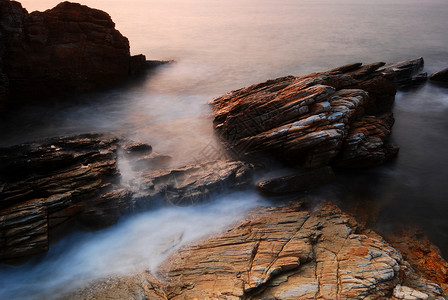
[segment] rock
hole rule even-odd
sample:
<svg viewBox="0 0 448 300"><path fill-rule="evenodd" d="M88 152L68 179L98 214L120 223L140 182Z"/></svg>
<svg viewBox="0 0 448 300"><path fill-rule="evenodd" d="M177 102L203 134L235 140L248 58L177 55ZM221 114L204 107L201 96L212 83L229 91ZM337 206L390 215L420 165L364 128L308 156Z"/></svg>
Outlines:
<svg viewBox="0 0 448 300"><path fill-rule="evenodd" d="M263 193L269 195L282 195L306 191L329 183L335 179L335 175L331 167L328 166L314 169L301 169L298 173L291 175L262 181L257 184L258 189Z"/></svg>
<svg viewBox="0 0 448 300"><path fill-rule="evenodd" d="M162 202L171 205L188 205L205 199L210 195L226 189L241 188L251 184L253 166L242 162L220 161L204 164L198 164L172 169L157 169L165 163L168 156L158 155L148 159L148 153L153 149L149 145L120 139L116 137L98 134L86 134L77 136L56 138L0 149L0 262L12 262L26 259L35 254L47 251L51 242L76 227L91 230L97 230L112 225L124 214ZM134 170L121 169L120 165L125 163L140 167ZM129 151L128 155L120 155Z"/></svg>
<svg viewBox="0 0 448 300"><path fill-rule="evenodd" d="M387 113L377 116L364 116L358 121L353 122L347 136L342 145L339 155L334 159L333 164L340 167L368 167L382 164L392 158L396 156L399 150L398 146L388 144L387 141L391 133L394 120L392 113Z"/></svg>
<svg viewBox="0 0 448 300"><path fill-rule="evenodd" d="M8 78L9 84L9 94L13 102L34 101L45 98L55 98L75 93L93 90L123 82L131 76L139 73L147 67L145 56L139 55L134 57L130 56L128 39L115 29L115 24L107 13L75 3L67 2L62 2L52 9L41 12L33 12L29 14L18 2L6 0L0 0L0 34L2 38L0 42L0 54L1 58L0 67ZM0 96L4 93L0 83Z"/></svg>
<svg viewBox="0 0 448 300"><path fill-rule="evenodd" d="M422 57L414 59L386 65L377 70L386 74L392 74L396 83L400 87L407 87L413 84L418 84L420 80L426 81L424 73L418 74L416 78L415 75L423 68L424 64L424 59Z"/></svg>
<svg viewBox="0 0 448 300"><path fill-rule="evenodd" d="M125 145L123 148L127 155L136 156L147 155L151 154L152 150L152 147L149 145L144 143L138 142L133 142Z"/></svg>
<svg viewBox="0 0 448 300"><path fill-rule="evenodd" d="M160 283L154 276L147 272L144 272L139 274L124 276L112 276L102 279L91 284L87 287L64 296L55 298L61 300L82 300L86 299L105 300L115 300L129 299L142 300L146 299L157 300L167 300L163 287Z"/></svg>
<svg viewBox="0 0 448 300"><path fill-rule="evenodd" d="M108 224L114 223L111 219L119 218L113 208L123 213L131 209L130 204L123 199L131 199L131 193L121 190L120 197L112 196L111 191L119 188L120 175L116 165L117 156L116 152L119 146L119 139L94 134L52 139L40 142L24 144L8 148L0 149L0 180L4 188L0 191L0 261L27 257L37 252L42 252L48 249L50 238L57 236L61 232L77 223L83 224L82 217L91 215L95 210L98 224L100 219L108 219ZM97 226L90 227L88 223L82 225L95 230Z"/></svg>
<svg viewBox="0 0 448 300"><path fill-rule="evenodd" d="M141 191L142 200L156 198L161 198L173 205L189 205L197 203L207 199L210 195L219 193L229 188L236 189L242 189L248 187L252 182L254 168L251 164L247 164L239 161L217 161L201 164L195 164L179 168L169 169L163 169L146 172L142 174L141 183L146 188Z"/></svg>
<svg viewBox="0 0 448 300"><path fill-rule="evenodd" d="M396 92L394 78L398 77L404 79L411 67L404 67L400 64L387 67L382 62L363 66L359 63L345 66L325 72L315 73L301 77L288 76L279 78L228 93L211 101L215 115L214 123L217 133L225 142L230 150L242 156L258 153L268 153L301 167L315 167L333 164L348 167L360 167L377 165L397 154L399 147L390 145L388 141L393 123L392 113L383 114L391 108Z"/></svg>
<svg viewBox="0 0 448 300"><path fill-rule="evenodd" d="M142 171L150 169L159 169L166 168L170 165L172 158L171 156L167 155L160 154L153 152L153 153L141 157L137 160L135 162L132 168L136 171Z"/></svg>
<svg viewBox="0 0 448 300"><path fill-rule="evenodd" d="M444 82L444 83L448 82L448 68L447 68L440 71L434 73L430 75L430 80L438 82Z"/></svg>
<svg viewBox="0 0 448 300"><path fill-rule="evenodd" d="M412 85L419 85L427 82L428 76L427 72L421 72L416 75L412 76Z"/></svg>
<svg viewBox="0 0 448 300"><path fill-rule="evenodd" d="M443 290L435 283L417 274L398 252L375 233L359 226L354 219L343 213L332 204L327 204L311 211L296 206L263 208L224 233L195 243L183 248L169 257L162 265L159 274L169 299L316 299L403 299L403 297L426 297L430 299L443 299Z"/></svg>
<svg viewBox="0 0 448 300"><path fill-rule="evenodd" d="M441 286L443 290L448 291L448 264L442 257L440 249L432 243L424 233L419 228L409 228L407 229L402 229L390 232L384 234L385 239L395 248L402 253L403 257L409 262L418 273Z"/></svg>

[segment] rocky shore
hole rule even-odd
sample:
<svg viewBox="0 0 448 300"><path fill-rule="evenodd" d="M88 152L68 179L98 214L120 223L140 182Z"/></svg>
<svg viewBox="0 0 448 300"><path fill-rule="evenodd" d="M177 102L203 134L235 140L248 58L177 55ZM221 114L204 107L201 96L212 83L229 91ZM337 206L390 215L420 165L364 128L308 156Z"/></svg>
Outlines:
<svg viewBox="0 0 448 300"><path fill-rule="evenodd" d="M87 134L78 136L57 138L0 149L0 262L10 262L19 261L48 250L50 241L76 228L91 230L97 230L114 224L121 215L144 209L163 202L169 205L190 205L206 199L210 195L226 189L247 187L251 183L253 168L252 164L236 161L219 161L203 164L190 165L178 168L167 168L170 157L153 152L150 145L132 142L113 137L97 134ZM126 165L121 168L128 170L126 174L120 173L119 167L122 163Z"/></svg>
<svg viewBox="0 0 448 300"><path fill-rule="evenodd" d="M262 207L251 212L247 218L218 235L194 242L174 252L160 266L156 275L146 271L127 275L111 275L77 291L53 296L59 299L404 299L445 299L448 291L448 265L437 248L418 230L381 236L327 200L311 201L301 193L331 182L336 176L333 169L373 167L387 162L398 154L399 147L389 142L394 122L391 110L397 89L423 84L428 79L443 84L447 81L447 69L428 76L423 71L423 57L393 64L379 62L366 65L355 63L327 71L298 77L286 76L236 90L212 100L216 132L233 158L184 166L172 166L170 156L154 152L151 145L108 134L96 133L51 138L0 149L0 263L18 264L47 251L53 242L75 230L99 230L115 224L121 216L163 205L186 206L205 201L215 194L238 189L256 188L265 195L284 197L279 205ZM119 33L108 13L70 2L64 2L47 11L29 13L16 1L0 0L0 109L26 102L63 97L120 83L162 62L147 61L144 55L130 56L128 39ZM275 157L297 170L291 175L254 182L255 168L263 164L259 157Z"/></svg>
<svg viewBox="0 0 448 300"><path fill-rule="evenodd" d="M445 299L446 283L445 277L434 277L427 265L428 260L423 257L418 261L411 259L412 265L403 258L402 254L376 233L365 228L352 217L342 212L334 204L322 202L316 207L307 208L303 199L297 199L285 206L264 207L252 212L248 218L230 228L224 233L189 245L172 254L160 267L157 279L147 272L127 276L109 277L98 281L85 288L56 299L147 299L226 299L410 299ZM431 261L441 268L447 268L447 263L440 257ZM427 250L426 256L437 253L422 245L421 249ZM406 251L407 255L415 254L419 252Z"/></svg>
<svg viewBox="0 0 448 300"><path fill-rule="evenodd" d="M186 246L175 252L161 265L157 274L140 273L101 279L82 289L56 298L67 299L231 299L418 299L444 299L447 289L447 264L436 247L421 235L380 236L330 202L323 200L317 204L303 197L290 196L287 203L255 210L247 218L221 234ZM47 251L53 241L75 229L96 230L112 225L123 215L160 205L191 205L205 200L216 192L252 187L255 164L238 160L225 160L179 167L170 167L170 157L153 151L150 145L104 134L86 134L74 136L53 138L0 149L0 262L16 263ZM234 155L250 161L255 152L285 158L300 167L295 175L258 181L257 188L266 195L286 195L306 191L332 181L335 176L331 167L359 167L376 165L397 154L397 147L387 144L394 119L389 111L399 82L416 83L410 79L422 66L423 60L418 59L388 66L378 63L365 66L354 64L329 71L300 77L285 77L229 93L214 100L216 129Z"/></svg>
<svg viewBox="0 0 448 300"><path fill-rule="evenodd" d="M115 28L115 24L107 13L75 3L63 2L52 9L41 12L28 13L19 2L7 0L0 0L0 111L7 106L13 106L21 103L39 101L50 98L54 99L123 83L128 79L142 72L147 68L155 65L154 62L147 62L144 55L130 56L129 41Z"/></svg>

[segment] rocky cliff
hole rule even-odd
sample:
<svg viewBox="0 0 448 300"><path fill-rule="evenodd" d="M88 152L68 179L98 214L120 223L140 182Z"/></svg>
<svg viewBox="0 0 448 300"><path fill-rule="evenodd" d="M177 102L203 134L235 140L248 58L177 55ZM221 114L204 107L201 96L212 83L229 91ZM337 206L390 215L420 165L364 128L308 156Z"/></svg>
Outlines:
<svg viewBox="0 0 448 300"><path fill-rule="evenodd" d="M64 2L47 11L28 13L19 2L7 0L0 0L0 106L6 105L9 98L11 102L30 101L36 101L43 98L53 98L96 89L121 82L145 68L146 64L144 55L130 56L128 39L115 29L115 25L108 13L75 3Z"/></svg>

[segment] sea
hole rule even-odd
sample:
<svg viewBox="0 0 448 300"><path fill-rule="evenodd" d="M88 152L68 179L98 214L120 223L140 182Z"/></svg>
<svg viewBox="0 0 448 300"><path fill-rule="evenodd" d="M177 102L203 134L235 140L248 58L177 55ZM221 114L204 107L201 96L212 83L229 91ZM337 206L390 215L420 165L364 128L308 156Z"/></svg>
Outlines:
<svg viewBox="0 0 448 300"><path fill-rule="evenodd" d="M302 75L356 62L370 63L381 61L390 63L421 57L425 60L424 71L429 74L448 67L448 2L443 0L137 0L78 0L83 4L106 11L110 14L118 30L129 39L132 54L145 54L150 60L171 60L175 62L158 67L139 81L71 99L26 106L0 119L0 148L41 138L90 132L108 132L151 144L156 152L173 156L173 166L214 159L206 154L211 150L221 151L221 147L214 135L210 100L232 90L285 75ZM99 232L78 232L54 244L47 255L18 266L0 266L0 299L53 299L110 274L127 274L147 269L155 273L159 265L170 253L183 245L211 234L216 234L241 219L252 209L261 205L272 205L273 201L252 190L220 193L205 203L189 207L163 207L125 217L114 226ZM397 93L393 109L395 120L391 140L401 148L397 159L380 167L341 173L337 181L323 189L321 197L333 201L343 208L368 215L368 224L380 232L416 225L441 249L444 257L448 259L448 88L428 83L421 86ZM49 9L58 4L57 0L21 0L22 5L29 11Z"/></svg>

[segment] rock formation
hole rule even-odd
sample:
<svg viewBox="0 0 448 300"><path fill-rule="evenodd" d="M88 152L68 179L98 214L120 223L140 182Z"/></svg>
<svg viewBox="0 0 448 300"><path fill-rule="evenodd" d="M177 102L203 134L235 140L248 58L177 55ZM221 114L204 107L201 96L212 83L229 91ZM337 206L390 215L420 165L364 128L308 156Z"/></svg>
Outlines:
<svg viewBox="0 0 448 300"><path fill-rule="evenodd" d="M27 258L31 255L47 251L50 241L75 225L90 230L100 229L115 223L121 215L147 207L161 200L173 205L187 205L203 200L211 194L226 188L238 188L251 184L252 166L241 162L223 161L192 165L179 168L160 169L167 166L166 156L155 154L150 145L131 142L97 134L87 134L78 136L57 138L0 149L0 261ZM121 174L119 164L129 166L128 174Z"/></svg>
<svg viewBox="0 0 448 300"><path fill-rule="evenodd" d="M440 71L434 73L430 75L430 80L437 82L446 83L448 82L448 68L447 68Z"/></svg>
<svg viewBox="0 0 448 300"><path fill-rule="evenodd" d="M347 167L363 167L381 164L397 154L399 148L388 143L394 121L392 114L388 112L394 100L397 82L404 82L423 65L423 59L419 59L386 66L382 63L376 63L364 66L360 63L348 65L325 72L298 77L289 76L279 78L228 93L211 101L214 108L215 117L214 122L217 133L227 144L232 151L241 155L267 152L293 163L297 166L312 167L331 165Z"/></svg>
<svg viewBox="0 0 448 300"><path fill-rule="evenodd" d="M404 260L401 254L375 233L359 226L354 219L343 213L332 204L327 204L312 211L295 206L264 208L222 234L186 247L175 253L162 264L159 274L165 286L168 299L349 299L442 299L443 292L439 285L416 273L409 263Z"/></svg>
<svg viewBox="0 0 448 300"><path fill-rule="evenodd" d="M54 8L43 12L33 12L29 14L18 2L7 0L0 0L0 107L5 105L9 94L11 101L36 101L43 98L54 98L68 95L73 93L87 91L122 82L144 69L147 61L143 55L130 56L128 39L115 29L115 25L107 13L78 4L67 2L61 3Z"/></svg>

